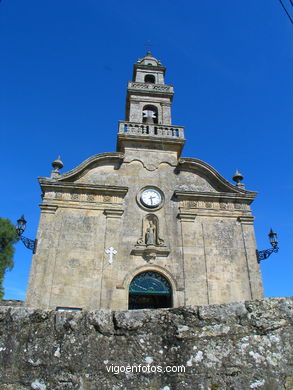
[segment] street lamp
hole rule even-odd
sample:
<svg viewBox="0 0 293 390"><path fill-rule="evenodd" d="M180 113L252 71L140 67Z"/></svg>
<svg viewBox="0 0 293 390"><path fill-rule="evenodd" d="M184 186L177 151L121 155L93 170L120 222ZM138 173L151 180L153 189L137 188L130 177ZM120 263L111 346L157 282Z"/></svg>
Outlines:
<svg viewBox="0 0 293 390"><path fill-rule="evenodd" d="M270 242L273 248L276 248L278 244L277 235L275 232L274 233L271 227L269 234L268 234Z"/></svg>
<svg viewBox="0 0 293 390"><path fill-rule="evenodd" d="M17 221L17 228L16 228L18 236L21 236L25 230L27 221L25 219L23 214Z"/></svg>
<svg viewBox="0 0 293 390"><path fill-rule="evenodd" d="M272 248L260 251L256 250L256 252L258 263L260 263L260 261L267 259L272 253L276 253L279 251L277 234L271 228L269 233L268 235L270 243L272 247Z"/></svg>
<svg viewBox="0 0 293 390"><path fill-rule="evenodd" d="M17 220L17 224L16 229L17 234L25 246L29 249L33 251L33 255L36 252L37 240L32 240L28 238L23 236L23 234L26 228L26 224L27 222L24 217L24 215L23 215Z"/></svg>

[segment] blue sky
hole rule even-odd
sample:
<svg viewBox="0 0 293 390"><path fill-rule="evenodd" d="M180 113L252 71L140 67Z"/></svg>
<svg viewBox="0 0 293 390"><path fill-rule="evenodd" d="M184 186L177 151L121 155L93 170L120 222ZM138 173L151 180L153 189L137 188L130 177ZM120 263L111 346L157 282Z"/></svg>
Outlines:
<svg viewBox="0 0 293 390"><path fill-rule="evenodd" d="M1 0L0 5L0 73L1 97L0 105L2 188L0 193L1 217L16 221L23 212L28 222L26 235L32 239L36 235L39 217L40 189L36 177L49 176L52 162L60 152L64 165L63 172L72 169L93 154L115 150L118 119L123 121L127 81L131 80L133 63L146 52L145 42L152 41L152 53L167 67L166 82L175 86L175 93L172 112L173 124L185 126L186 144L182 156L201 158L219 171L229 181L237 167L243 175L246 188L260 192L252 205L258 250L269 248L267 235L271 225L279 234L280 251L261 264L266 296L293 296L292 226L292 174L293 84L292 80L293 40L293 29L278 0L247 0L199 1L151 0L147 2L128 1L68 0ZM6 274L5 284L5 299L23 299L27 285L32 253L20 242L16 245L15 268ZM290 2L284 0L289 10L293 12Z"/></svg>

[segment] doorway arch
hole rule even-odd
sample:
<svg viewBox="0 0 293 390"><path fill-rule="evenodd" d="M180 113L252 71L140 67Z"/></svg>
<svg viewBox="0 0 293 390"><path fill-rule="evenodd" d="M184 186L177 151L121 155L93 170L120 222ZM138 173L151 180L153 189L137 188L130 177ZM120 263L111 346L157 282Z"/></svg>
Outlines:
<svg viewBox="0 0 293 390"><path fill-rule="evenodd" d="M151 271L147 271L137 274L132 280L129 286L129 301L128 306L129 310L140 309L150 309L165 308L172 307L172 288L170 282L161 274L157 272Z"/></svg>

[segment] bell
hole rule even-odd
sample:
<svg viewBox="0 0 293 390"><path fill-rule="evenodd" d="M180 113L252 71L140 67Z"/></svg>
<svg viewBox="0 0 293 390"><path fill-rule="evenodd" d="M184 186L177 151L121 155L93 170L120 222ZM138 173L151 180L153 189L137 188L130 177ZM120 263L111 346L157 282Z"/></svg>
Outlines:
<svg viewBox="0 0 293 390"><path fill-rule="evenodd" d="M151 110L144 110L143 113L143 117L145 120L144 122L148 124L153 124L154 122L154 118L156 117L154 112Z"/></svg>

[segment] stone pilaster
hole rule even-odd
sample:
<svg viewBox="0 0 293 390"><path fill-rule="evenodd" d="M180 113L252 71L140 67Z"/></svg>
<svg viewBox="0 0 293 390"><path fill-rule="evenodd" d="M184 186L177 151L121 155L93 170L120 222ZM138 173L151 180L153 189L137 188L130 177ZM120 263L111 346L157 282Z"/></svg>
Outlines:
<svg viewBox="0 0 293 390"><path fill-rule="evenodd" d="M238 219L241 224L243 242L245 251L247 268L247 273L249 278L249 282L251 295L251 299L260 299L264 297L263 288L260 267L257 261L256 252L256 244L255 239L253 222L254 218L250 216L242 216L238 218Z"/></svg>
<svg viewBox="0 0 293 390"><path fill-rule="evenodd" d="M162 103L162 123L169 125L171 124L171 104L169 103Z"/></svg>
<svg viewBox="0 0 293 390"><path fill-rule="evenodd" d="M185 290L185 305L209 304L208 295L207 280L206 261L203 236L200 222L196 221L196 214L191 212L182 212L177 215L181 223L182 241L182 251L184 268Z"/></svg>
<svg viewBox="0 0 293 390"><path fill-rule="evenodd" d="M33 307L48 308L50 303L50 296L53 276L55 267L56 249L55 234L56 226L60 222L58 217L56 214L57 206L45 205L41 205L41 213L37 238L39 244L33 258L26 298L26 304Z"/></svg>
<svg viewBox="0 0 293 390"><path fill-rule="evenodd" d="M121 209L108 208L103 211L106 217L106 224L104 244L104 252L101 276L100 301L100 307L107 308L112 308L116 306L120 306L116 300L115 293L116 295L116 285L118 284L119 276L119 269L118 265L121 260L121 254L120 250L121 246L121 238L123 234L122 229L122 216L124 211ZM111 252L115 251L117 253L107 253L105 251Z"/></svg>

